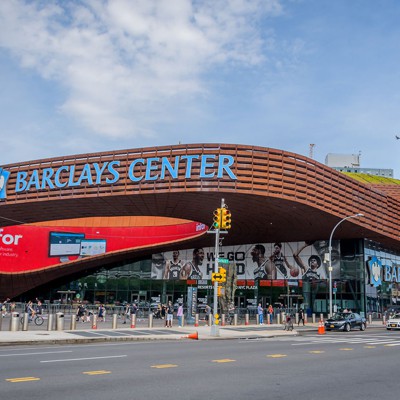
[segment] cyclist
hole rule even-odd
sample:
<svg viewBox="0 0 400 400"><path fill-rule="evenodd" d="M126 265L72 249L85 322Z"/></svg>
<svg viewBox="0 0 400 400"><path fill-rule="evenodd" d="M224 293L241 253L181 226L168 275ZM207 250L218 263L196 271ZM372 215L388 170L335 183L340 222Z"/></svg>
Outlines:
<svg viewBox="0 0 400 400"><path fill-rule="evenodd" d="M30 323L35 315L35 311L33 307L33 304L31 300L29 300L25 307L25 313L28 313L28 320Z"/></svg>
<svg viewBox="0 0 400 400"><path fill-rule="evenodd" d="M43 305L41 301L39 299L37 302L37 305L35 309L36 315L42 315L43 313Z"/></svg>

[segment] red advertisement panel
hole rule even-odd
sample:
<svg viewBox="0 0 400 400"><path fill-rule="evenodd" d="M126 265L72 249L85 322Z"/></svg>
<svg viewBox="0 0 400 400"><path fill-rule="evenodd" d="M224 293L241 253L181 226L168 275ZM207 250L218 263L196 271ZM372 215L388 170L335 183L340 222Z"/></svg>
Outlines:
<svg viewBox="0 0 400 400"><path fill-rule="evenodd" d="M87 257L94 257L102 254L156 244L166 243L197 236L203 233L208 229L205 225L194 222L189 222L176 225L148 226L122 227L67 227L22 225L0 228L0 273L16 273L33 271Z"/></svg>

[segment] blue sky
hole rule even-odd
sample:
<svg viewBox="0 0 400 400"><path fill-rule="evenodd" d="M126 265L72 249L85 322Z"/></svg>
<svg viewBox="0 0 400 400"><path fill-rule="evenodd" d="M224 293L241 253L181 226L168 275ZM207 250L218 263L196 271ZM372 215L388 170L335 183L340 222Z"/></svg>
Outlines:
<svg viewBox="0 0 400 400"><path fill-rule="evenodd" d="M396 178L400 178L399 142L395 138L400 132L400 0L127 0L45 0L6 0L0 2L0 165L42 158L92 152L183 143L219 142L266 146L308 155L310 143L314 143L314 158L323 163L328 153L361 154L361 167L394 168Z"/></svg>

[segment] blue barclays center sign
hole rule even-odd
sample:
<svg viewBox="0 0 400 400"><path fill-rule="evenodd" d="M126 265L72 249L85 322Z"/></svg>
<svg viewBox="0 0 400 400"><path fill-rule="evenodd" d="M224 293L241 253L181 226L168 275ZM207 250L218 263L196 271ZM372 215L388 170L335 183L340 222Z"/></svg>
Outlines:
<svg viewBox="0 0 400 400"><path fill-rule="evenodd" d="M175 156L171 161L169 157L159 157L139 158L132 161L126 173L128 179L134 183L143 182L160 182L168 178L176 179L180 178L191 179L208 179L228 177L232 180L238 179L231 169L235 159L229 155L201 154L203 155L191 155ZM16 175L15 185L13 189L15 193L21 193L33 190L58 189L76 187L87 185L111 185L116 183L123 177L118 170L122 162L117 160L112 162L96 163L98 162L84 164L82 169L78 172L75 165L52 168L37 169L30 171L19 171ZM0 169L0 200L6 198L6 184L11 172ZM198 172L198 162L201 164ZM196 165L196 173L194 168Z"/></svg>

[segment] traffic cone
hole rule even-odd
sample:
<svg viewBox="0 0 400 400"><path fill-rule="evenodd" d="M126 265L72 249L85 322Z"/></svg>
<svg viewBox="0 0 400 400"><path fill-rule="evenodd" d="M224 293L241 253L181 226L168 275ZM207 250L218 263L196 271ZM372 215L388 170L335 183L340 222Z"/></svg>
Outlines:
<svg viewBox="0 0 400 400"><path fill-rule="evenodd" d="M325 329L324 324L322 320L319 321L318 334L325 334Z"/></svg>
<svg viewBox="0 0 400 400"><path fill-rule="evenodd" d="M198 340L198 332L196 331L197 332L184 336L182 336L182 338L186 338L191 339Z"/></svg>

